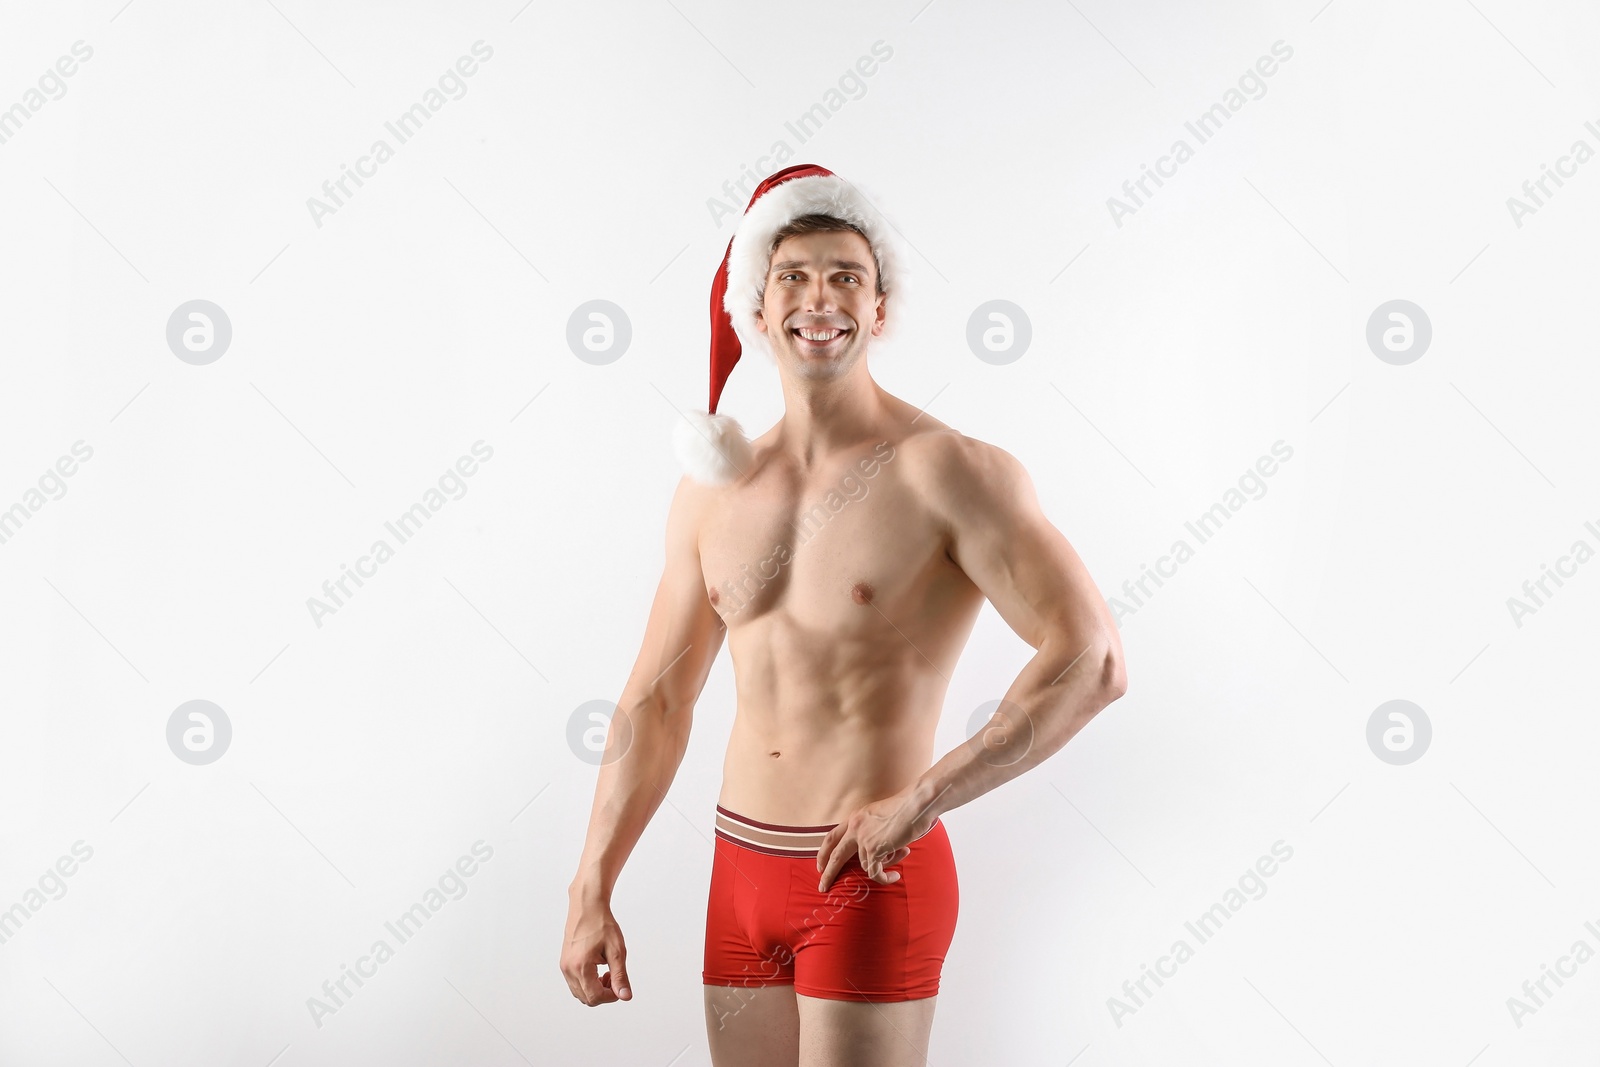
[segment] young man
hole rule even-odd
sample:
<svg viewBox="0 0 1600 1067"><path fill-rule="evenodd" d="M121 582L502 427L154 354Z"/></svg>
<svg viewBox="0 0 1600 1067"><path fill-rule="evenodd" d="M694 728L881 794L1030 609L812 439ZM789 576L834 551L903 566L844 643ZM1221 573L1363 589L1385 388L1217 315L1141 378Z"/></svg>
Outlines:
<svg viewBox="0 0 1600 1067"><path fill-rule="evenodd" d="M667 519L665 563L640 652L611 725L584 852L571 885L561 967L574 996L589 1006L630 998L624 941L608 904L621 867L669 788L688 742L693 707L726 634L735 668L737 703L718 804L702 980L712 1060L716 1067L924 1064L941 969L957 921L957 876L941 816L1046 760L1127 687L1114 619L1074 550L1042 513L1027 473L1008 452L958 433L879 387L868 371L869 340L883 335L899 283L899 258L886 224L852 187L818 166L782 170L758 187L713 288L713 380L709 412L698 414L679 450L694 475L679 482ZM933 763L933 741L949 678L985 598L1036 653L1010 687L989 728ZM786 408L781 422L751 443L728 416L710 415L740 350L754 346L776 360Z"/></svg>

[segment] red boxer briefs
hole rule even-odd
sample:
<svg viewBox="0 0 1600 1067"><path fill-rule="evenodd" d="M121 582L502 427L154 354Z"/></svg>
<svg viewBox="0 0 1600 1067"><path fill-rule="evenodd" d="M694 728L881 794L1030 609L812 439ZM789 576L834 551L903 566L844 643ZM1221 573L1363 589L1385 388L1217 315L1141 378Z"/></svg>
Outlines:
<svg viewBox="0 0 1600 1067"><path fill-rule="evenodd" d="M725 986L793 985L797 994L826 999L883 1002L919 999L937 995L943 961L953 938L958 908L958 882L947 833L940 819L911 843L908 857L884 869L900 872L900 879L887 885L869 879L855 854L842 866L826 892L819 892L816 859L822 840L833 826L784 826L751 820L717 805L715 851L707 913L703 984Z"/></svg>

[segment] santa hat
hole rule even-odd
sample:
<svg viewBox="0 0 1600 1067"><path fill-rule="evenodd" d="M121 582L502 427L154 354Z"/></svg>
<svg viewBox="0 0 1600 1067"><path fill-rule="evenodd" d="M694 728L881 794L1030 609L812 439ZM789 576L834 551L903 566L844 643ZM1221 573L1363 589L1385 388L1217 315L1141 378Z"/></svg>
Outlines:
<svg viewBox="0 0 1600 1067"><path fill-rule="evenodd" d="M772 250L771 241L778 231L800 215L821 214L838 218L860 229L873 251L881 287L886 294L896 293L903 284L900 258L888 224L859 190L821 166L795 165L776 172L759 184L738 226L714 278L711 293L710 391L708 409L691 411L674 429L675 452L685 471L697 481L718 486L741 476L752 460L751 444L736 419L715 411L728 375L746 348L774 358L767 337L757 327ZM877 339L882 340L895 316L889 316Z"/></svg>

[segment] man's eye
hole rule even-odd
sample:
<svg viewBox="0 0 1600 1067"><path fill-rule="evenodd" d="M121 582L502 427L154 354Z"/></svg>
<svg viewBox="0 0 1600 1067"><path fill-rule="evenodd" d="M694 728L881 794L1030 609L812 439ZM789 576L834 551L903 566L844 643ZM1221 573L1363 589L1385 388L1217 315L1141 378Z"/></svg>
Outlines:
<svg viewBox="0 0 1600 1067"><path fill-rule="evenodd" d="M846 274L841 276L841 278L846 278L852 281L858 280L855 275L850 274Z"/></svg>

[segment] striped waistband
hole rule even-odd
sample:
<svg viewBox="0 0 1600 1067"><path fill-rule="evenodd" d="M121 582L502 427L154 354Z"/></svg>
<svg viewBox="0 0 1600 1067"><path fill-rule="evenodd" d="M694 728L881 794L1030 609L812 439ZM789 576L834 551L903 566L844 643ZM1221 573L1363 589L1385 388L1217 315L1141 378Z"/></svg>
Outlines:
<svg viewBox="0 0 1600 1067"><path fill-rule="evenodd" d="M716 808L715 836L739 846L768 855L805 858L815 858L824 838L837 824L814 826L793 826L761 822L744 817L718 804Z"/></svg>

